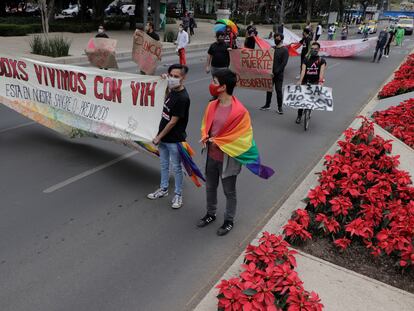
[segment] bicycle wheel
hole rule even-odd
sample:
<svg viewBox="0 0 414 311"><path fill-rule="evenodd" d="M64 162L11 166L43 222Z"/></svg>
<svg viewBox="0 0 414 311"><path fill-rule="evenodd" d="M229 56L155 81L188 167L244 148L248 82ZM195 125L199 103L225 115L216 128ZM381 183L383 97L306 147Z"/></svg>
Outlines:
<svg viewBox="0 0 414 311"><path fill-rule="evenodd" d="M304 112L304 129L306 132L309 128L310 121L311 109L305 109Z"/></svg>

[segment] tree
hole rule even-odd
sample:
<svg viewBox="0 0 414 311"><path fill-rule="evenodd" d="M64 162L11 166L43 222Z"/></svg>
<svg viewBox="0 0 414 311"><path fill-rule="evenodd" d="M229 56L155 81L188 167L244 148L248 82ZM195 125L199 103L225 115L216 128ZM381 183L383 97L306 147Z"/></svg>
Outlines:
<svg viewBox="0 0 414 311"><path fill-rule="evenodd" d="M311 22L312 12L312 2L314 1L310 0L306 0L306 21L307 23Z"/></svg>
<svg viewBox="0 0 414 311"><path fill-rule="evenodd" d="M47 1L45 0L38 0L41 14L42 25L42 29L46 39L48 38L49 30L49 22L47 5Z"/></svg>

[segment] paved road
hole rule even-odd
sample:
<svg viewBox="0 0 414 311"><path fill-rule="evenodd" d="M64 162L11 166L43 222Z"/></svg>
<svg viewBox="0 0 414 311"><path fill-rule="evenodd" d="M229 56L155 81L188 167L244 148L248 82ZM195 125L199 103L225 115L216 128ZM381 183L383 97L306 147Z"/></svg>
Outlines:
<svg viewBox="0 0 414 311"><path fill-rule="evenodd" d="M69 140L24 118L2 106L0 110L0 301L2 311L63 310L71 311L112 310L179 311L193 308L202 296L269 217L344 129L381 84L394 70L413 45L412 39L402 48L393 48L392 56L379 64L370 63L371 52L349 59L328 59L327 85L334 88L335 112L314 112L309 133L294 123L295 111L289 110L281 117L273 111L265 112L256 109L264 103L265 93L237 89L237 95L248 108L252 117L256 140L264 163L272 165L278 174L269 181L264 181L244 170L238 180L239 210L234 230L227 237L216 237L215 232L222 221L223 197L220 198L220 214L216 223L204 229L197 229L194 224L204 213L205 193L186 180L184 192L184 207L179 210L171 210L168 198L154 202L146 199L145 195L157 187L159 180L159 168L156 160L144 154L132 155L128 149L109 142L90 139ZM192 101L189 129L189 142L199 150L197 143L201 116L209 96L207 89L209 78L203 71L204 52L194 53L190 60L190 72L187 84ZM286 82L292 82L298 71L298 58L290 59L286 72ZM121 63L121 69L134 73L135 68L131 62Z"/></svg>

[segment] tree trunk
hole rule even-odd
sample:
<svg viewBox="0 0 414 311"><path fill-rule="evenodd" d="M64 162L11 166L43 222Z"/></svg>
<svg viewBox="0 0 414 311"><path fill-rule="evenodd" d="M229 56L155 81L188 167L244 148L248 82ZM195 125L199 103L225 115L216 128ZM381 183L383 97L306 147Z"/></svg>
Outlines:
<svg viewBox="0 0 414 311"><path fill-rule="evenodd" d="M306 0L307 7L306 8L307 15L306 16L306 21L307 23L311 22L312 12L312 0Z"/></svg>
<svg viewBox="0 0 414 311"><path fill-rule="evenodd" d="M340 22L343 22L344 20L344 0L339 0L338 3L339 10L339 14Z"/></svg>
<svg viewBox="0 0 414 311"><path fill-rule="evenodd" d="M280 9L279 20L279 24L283 24L284 23L285 13L285 0L281 0L280 3Z"/></svg>
<svg viewBox="0 0 414 311"><path fill-rule="evenodd" d="M49 0L47 8L48 14L47 19L48 17L48 23L50 23L54 21L55 9L55 0Z"/></svg>
<svg viewBox="0 0 414 311"><path fill-rule="evenodd" d="M48 17L48 13L46 0L40 0L39 3L41 15L42 25L42 29L46 39L48 38L49 28Z"/></svg>
<svg viewBox="0 0 414 311"><path fill-rule="evenodd" d="M93 10L95 18L95 19L101 23L103 23L104 19L104 2L100 0L94 0L93 3Z"/></svg>
<svg viewBox="0 0 414 311"><path fill-rule="evenodd" d="M183 16L184 16L186 11L187 11L186 5L186 1L185 0L181 0L181 5L182 13L181 11L182 15Z"/></svg>
<svg viewBox="0 0 414 311"><path fill-rule="evenodd" d="M144 1L142 0L135 0L135 13L130 23L130 29L135 29L137 28L136 23L139 22L143 22L144 16Z"/></svg>

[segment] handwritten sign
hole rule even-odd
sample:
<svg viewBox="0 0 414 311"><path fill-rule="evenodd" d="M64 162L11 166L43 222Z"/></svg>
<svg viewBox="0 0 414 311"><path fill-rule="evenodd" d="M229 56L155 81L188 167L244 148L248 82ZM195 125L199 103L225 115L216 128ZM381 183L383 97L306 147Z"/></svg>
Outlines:
<svg viewBox="0 0 414 311"><path fill-rule="evenodd" d="M272 91L273 82L272 76L274 49L243 49L230 50L230 69L237 74L237 87L253 89L257 90Z"/></svg>
<svg viewBox="0 0 414 311"><path fill-rule="evenodd" d="M0 54L0 102L10 108L39 123L60 133L73 137L83 136L89 133L113 140L151 142L158 132L158 126L164 103L167 81L159 77L132 74L121 72L101 70L97 68L45 63L23 58L16 58Z"/></svg>
<svg viewBox="0 0 414 311"><path fill-rule="evenodd" d="M333 111L333 105L332 88L326 87L319 85L286 85L284 89L283 100L284 105L296 109L307 109L327 111Z"/></svg>
<svg viewBox="0 0 414 311"><path fill-rule="evenodd" d="M143 31L141 30L136 30L134 34L133 41L132 59L138 64L140 70L150 75L154 74L158 64L161 61L162 43L152 38Z"/></svg>
<svg viewBox="0 0 414 311"><path fill-rule="evenodd" d="M85 51L89 61L93 66L100 68L118 68L118 67L115 55L115 51L117 43L117 40L105 38L91 38L88 43L88 45Z"/></svg>

